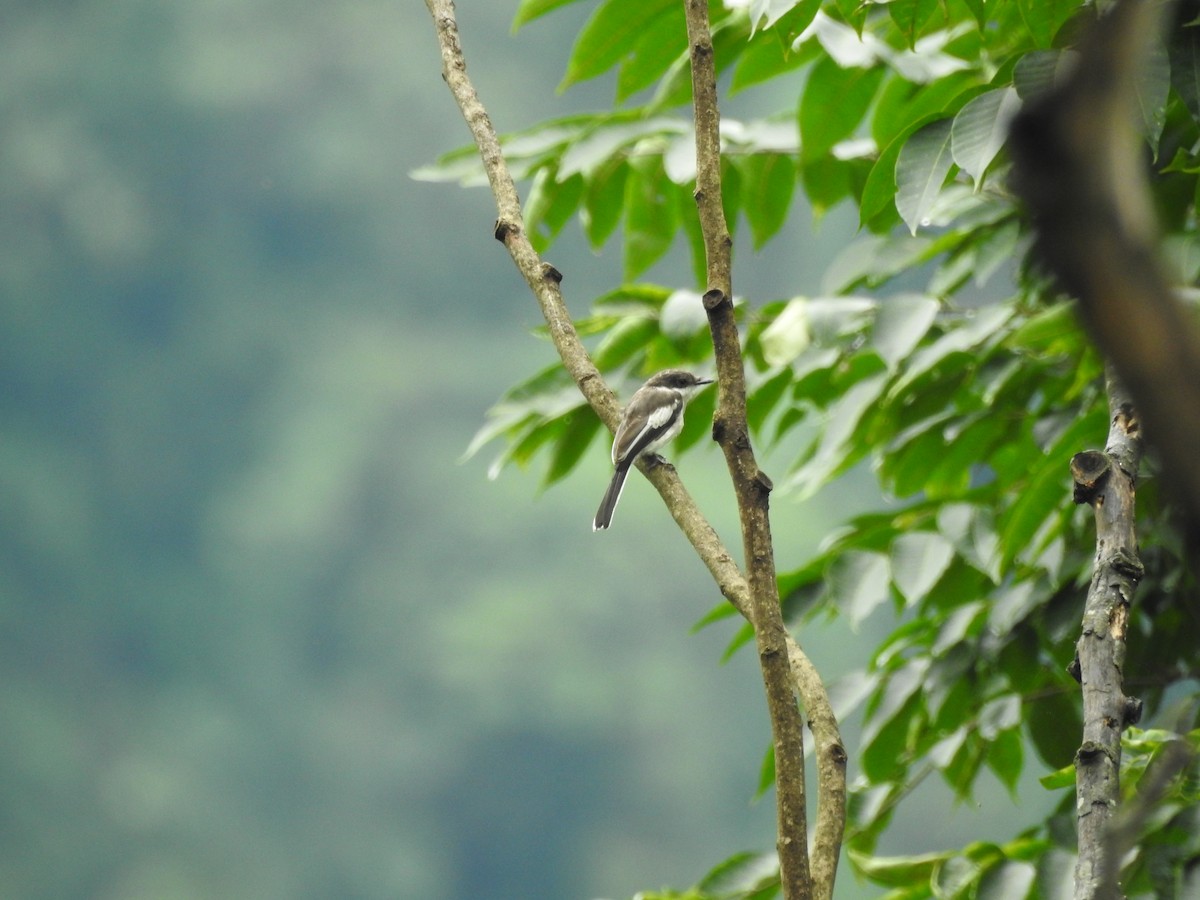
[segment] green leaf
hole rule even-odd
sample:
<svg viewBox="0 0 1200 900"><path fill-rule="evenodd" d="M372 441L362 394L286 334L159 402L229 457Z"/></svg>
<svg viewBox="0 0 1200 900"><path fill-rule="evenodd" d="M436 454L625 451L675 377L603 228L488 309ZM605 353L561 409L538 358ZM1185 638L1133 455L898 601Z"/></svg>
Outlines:
<svg viewBox="0 0 1200 900"><path fill-rule="evenodd" d="M857 627L881 604L889 598L889 561L885 554L851 551L839 555L830 567L827 577L832 598L836 606L849 621L852 627Z"/></svg>
<svg viewBox="0 0 1200 900"><path fill-rule="evenodd" d="M631 159L625 194L625 219L624 274L626 280L633 280L657 261L669 250L678 226L677 206L667 192L675 189L664 176L661 160L653 158Z"/></svg>
<svg viewBox="0 0 1200 900"><path fill-rule="evenodd" d="M679 4L673 0L642 0L634 4L625 0L604 0L584 25L574 45L564 78L557 89L561 92L573 84L596 77L616 65L631 53L638 40L660 17L674 12Z"/></svg>
<svg viewBox="0 0 1200 900"><path fill-rule="evenodd" d="M1042 696L1030 702L1025 715L1025 724L1033 744L1043 762L1050 767L1064 767L1070 770L1069 785L1074 786L1073 757L1081 742L1082 730L1082 718L1077 702L1078 688L1073 681L1068 681L1064 673L1056 691L1044 691Z"/></svg>
<svg viewBox="0 0 1200 900"><path fill-rule="evenodd" d="M888 486L897 497L909 497L924 491L934 469L940 464L945 446L943 430L946 413L931 421L921 423L921 429L914 434L911 429L896 439L903 445L894 450L889 448L880 462L879 473L881 483Z"/></svg>
<svg viewBox="0 0 1200 900"><path fill-rule="evenodd" d="M810 346L812 340L808 312L809 302L807 298L800 297L789 301L760 334L758 340L764 360L772 367L788 365Z"/></svg>
<svg viewBox="0 0 1200 900"><path fill-rule="evenodd" d="M856 198L860 194L867 175L874 162L864 157L842 161L827 155L819 158L808 160L800 169L801 182L812 209L813 226L818 226L826 215L843 200Z"/></svg>
<svg viewBox="0 0 1200 900"><path fill-rule="evenodd" d="M803 160L811 160L825 156L836 144L853 136L877 92L884 75L883 68L841 68L831 57L824 57L815 64L809 73L799 107L798 119Z"/></svg>
<svg viewBox="0 0 1200 900"><path fill-rule="evenodd" d="M1028 101L1059 85L1074 69L1078 61L1078 53L1074 51L1052 50L1043 50L1026 53L1016 64L1013 75L1013 86L1022 100Z"/></svg>
<svg viewBox="0 0 1200 900"><path fill-rule="evenodd" d="M632 46L632 52L621 60L617 79L616 100L621 103L637 92L655 83L679 59L687 54L686 24L683 4L677 2L647 24Z"/></svg>
<svg viewBox="0 0 1200 900"><path fill-rule="evenodd" d="M1076 771L1074 765L1070 765L1043 776L1039 779L1039 783L1048 790L1059 790L1074 787L1076 783Z"/></svg>
<svg viewBox="0 0 1200 900"><path fill-rule="evenodd" d="M924 487L927 494L932 498L946 498L958 496L966 492L971 482L973 469L986 462L992 448L1001 442L1011 432L1011 422L1001 415L986 414L947 434L947 446L930 472Z"/></svg>
<svg viewBox="0 0 1200 900"><path fill-rule="evenodd" d="M758 434L764 430L767 419L792 384L792 376L789 368L781 368L778 372L750 389L747 398L747 419L752 432Z"/></svg>
<svg viewBox="0 0 1200 900"><path fill-rule="evenodd" d="M642 316L630 316L620 320L608 332L593 354L593 359L597 367L602 371L607 372L618 368L631 360L659 335L658 320Z"/></svg>
<svg viewBox="0 0 1200 900"><path fill-rule="evenodd" d="M938 866L952 854L944 852L900 857L873 857L848 849L848 855L856 869L863 875L879 885L896 888L909 887L923 888L928 896L929 884Z"/></svg>
<svg viewBox="0 0 1200 900"><path fill-rule="evenodd" d="M876 230L884 230L892 224L884 214L890 208L895 209L897 201L897 167L899 156L912 135L927 124L932 124L940 119L935 113L919 120L894 139L883 151L869 173L860 200L860 226L870 225Z"/></svg>
<svg viewBox="0 0 1200 900"><path fill-rule="evenodd" d="M566 416L566 424L556 441L550 465L543 482L543 486L547 487L560 480L572 471L596 435L601 429L600 421L591 408L584 405Z"/></svg>
<svg viewBox="0 0 1200 900"><path fill-rule="evenodd" d="M936 244L932 238L924 236L914 237L903 232L887 235L865 235L846 246L831 262L822 280L821 288L824 293L835 294L847 292L861 284L872 287L919 266L935 252Z"/></svg>
<svg viewBox="0 0 1200 900"><path fill-rule="evenodd" d="M626 151L633 144L633 150L644 144L661 146L664 138L687 133L688 129L683 122L663 117L640 118L630 122L626 116L618 115L602 121L594 121L564 149L558 168L560 178L579 172L587 176L597 169L610 165L614 156ZM645 163L645 158L639 158L636 162Z"/></svg>
<svg viewBox="0 0 1200 900"><path fill-rule="evenodd" d="M939 196L946 179L954 163L951 152L952 121L940 120L928 124L913 134L905 143L898 155L895 172L897 191L895 200L897 209L902 219L908 226L914 236L920 226L928 224L928 216Z"/></svg>
<svg viewBox="0 0 1200 900"><path fill-rule="evenodd" d="M986 764L1006 787L1015 802L1019 795L1017 790L1023 768L1023 744L1019 729L1013 728L998 733L990 742L985 758Z"/></svg>
<svg viewBox="0 0 1200 900"><path fill-rule="evenodd" d="M979 711L979 734L984 740L993 741L1001 732L1015 728L1021 723L1021 698L1015 694L1006 694L987 701Z"/></svg>
<svg viewBox="0 0 1200 900"><path fill-rule="evenodd" d="M1170 64L1166 47L1156 40L1141 60L1139 75L1135 82L1135 91L1144 131L1153 158L1157 160L1159 143L1166 123L1166 107L1171 81Z"/></svg>
<svg viewBox="0 0 1200 900"><path fill-rule="evenodd" d="M740 203L751 229L756 250L761 248L782 226L789 212L797 176L795 163L791 156L780 153L754 153L739 160L738 166L742 179Z"/></svg>
<svg viewBox="0 0 1200 900"><path fill-rule="evenodd" d="M899 29L910 49L915 49L916 41L922 30L938 7L942 0L892 0L888 5L888 11L893 21Z"/></svg>
<svg viewBox="0 0 1200 900"><path fill-rule="evenodd" d="M885 717L872 717L864 728L860 758L863 773L874 783L880 783L901 777L910 749L908 741L912 720L923 708L922 698L917 689L920 684L898 683L894 676L885 690L885 702L894 693L898 694L906 690L901 702L892 714Z"/></svg>
<svg viewBox="0 0 1200 900"><path fill-rule="evenodd" d="M879 374L861 380L852 387L833 405L813 457L785 482L785 489L796 491L801 498L808 498L831 477L845 470L865 453L866 448L852 443L852 438L860 421L877 402L887 387L888 381L886 374Z"/></svg>
<svg viewBox="0 0 1200 900"><path fill-rule="evenodd" d="M473 457L484 445L505 434L515 437L524 433L531 423L562 416L580 402L577 389L572 379L559 362L545 368L506 391L499 401L488 412L488 422L477 431L463 455L464 460ZM512 454L506 454L498 463L508 460ZM549 438L550 428L543 433ZM493 466L493 477L498 470Z"/></svg>
<svg viewBox="0 0 1200 900"><path fill-rule="evenodd" d="M910 134L926 122L952 117L972 96L985 90L978 75L972 72L958 72L929 84L915 84L894 75L885 82L874 105L870 131L878 147L886 147L899 137Z"/></svg>
<svg viewBox="0 0 1200 900"><path fill-rule="evenodd" d="M1073 301L1060 301L1034 314L1019 325L1005 341L1006 346L1027 350L1042 356L1059 354L1078 347L1081 334Z"/></svg>
<svg viewBox="0 0 1200 900"><path fill-rule="evenodd" d="M584 230L592 250L598 250L605 244L619 225L624 208L623 203L628 167L624 159L616 158L596 169L587 181L581 214Z"/></svg>
<svg viewBox="0 0 1200 900"><path fill-rule="evenodd" d="M959 801L966 801L970 799L972 789L984 760L987 745L973 736L969 736L968 740L964 742L949 764L941 769L942 778L952 790Z"/></svg>
<svg viewBox="0 0 1200 900"><path fill-rule="evenodd" d="M974 900L1022 900L1035 896L1031 893L1038 870L1032 863L1008 859L985 873L979 884Z"/></svg>
<svg viewBox="0 0 1200 900"><path fill-rule="evenodd" d="M769 744L763 758L760 768L759 777L755 794L756 799L761 798L774 786L776 773L776 764L773 744Z"/></svg>
<svg viewBox="0 0 1200 900"><path fill-rule="evenodd" d="M880 303L872 331L871 344L890 369L894 371L910 354L928 331L935 319L940 306L936 300L919 294L900 294L888 298Z"/></svg>
<svg viewBox="0 0 1200 900"><path fill-rule="evenodd" d="M1020 108L1020 99L1014 87L1007 87L981 94L967 103L954 118L951 137L953 159L957 165L971 176L978 188L988 167L1004 144L1012 118Z"/></svg>
<svg viewBox="0 0 1200 900"><path fill-rule="evenodd" d="M804 48L793 50L790 45L793 37L804 31L812 21L820 7L820 0L801 0L770 29L760 30L755 34L738 60L730 86L731 95L797 68L813 57L814 53Z"/></svg>
<svg viewBox="0 0 1200 900"><path fill-rule="evenodd" d="M893 582L911 607L924 598L946 571L954 556L953 546L936 532L918 531L902 535L893 543L891 553L891 569Z"/></svg>
<svg viewBox="0 0 1200 900"><path fill-rule="evenodd" d="M558 8L577 2L577 0L521 0L512 26L514 32L524 25Z"/></svg>
<svg viewBox="0 0 1200 900"><path fill-rule="evenodd" d="M736 609L727 601L722 601L691 626L689 633L695 634L712 624L738 615Z"/></svg>
<svg viewBox="0 0 1200 900"><path fill-rule="evenodd" d="M1200 119L1200 30L1195 27L1172 28L1168 49L1171 86L1176 90L1194 119Z"/></svg>
<svg viewBox="0 0 1200 900"><path fill-rule="evenodd" d="M1036 468L1026 484L1020 489L1018 498L1002 520L1000 528L1000 546L1005 559L1011 560L1028 547L1053 515L1070 509L1072 504L1068 464L1075 452L1102 442L1107 431L1107 414L1101 410L1081 417L1072 423L1045 452L1044 458Z"/></svg>
<svg viewBox="0 0 1200 900"><path fill-rule="evenodd" d="M952 355L973 351L979 344L996 339L1002 327L1013 315L1012 308L1004 304L980 309L970 318L953 327L931 344L913 354L901 377L890 387L888 394L889 400L899 397L921 376L945 361Z"/></svg>
<svg viewBox="0 0 1200 900"><path fill-rule="evenodd" d="M578 208L583 195L584 185L582 176L574 175L562 181L558 181L553 171L544 168L539 171L531 188L525 210L527 231L535 248L539 253L545 251Z"/></svg>
<svg viewBox="0 0 1200 900"><path fill-rule="evenodd" d="M739 628L723 652L721 659L722 664L726 662L742 647L753 643L755 639L753 627L748 622L744 622Z"/></svg>
<svg viewBox="0 0 1200 900"><path fill-rule="evenodd" d="M956 607L939 627L937 636L930 649L931 654L937 657L949 652L977 630L978 623L986 606L981 600ZM945 709L945 704L936 711L939 716Z"/></svg>
<svg viewBox="0 0 1200 900"><path fill-rule="evenodd" d="M723 861L706 874L696 886L696 890L715 897L742 897L752 892L760 890L771 882L777 882L779 877L779 860L775 852L757 854L739 853Z"/></svg>
<svg viewBox="0 0 1200 900"><path fill-rule="evenodd" d="M1023 21L1037 45L1042 48L1049 48L1059 29L1079 6L1078 0L1016 0Z"/></svg>

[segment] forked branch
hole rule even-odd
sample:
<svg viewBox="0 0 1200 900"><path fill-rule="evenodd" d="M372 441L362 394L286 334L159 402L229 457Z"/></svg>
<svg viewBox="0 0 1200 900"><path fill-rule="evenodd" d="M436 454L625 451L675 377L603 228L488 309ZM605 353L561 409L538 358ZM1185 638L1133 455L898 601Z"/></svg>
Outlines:
<svg viewBox="0 0 1200 900"><path fill-rule="evenodd" d="M826 691L810 661L781 625L769 529L753 529L745 545L750 577L743 574L670 466L646 466L637 464L661 495L668 509L710 572L719 589L743 617L752 622L769 622L766 630L756 625L773 723L778 712L786 721L775 726L777 759L783 761L787 818L780 836L781 859L787 859L784 887L786 898L812 896L808 889L788 888L792 872L809 882L807 850L804 828L802 731L794 691L801 695L817 740L820 803L813 870L819 898L831 898L845 818L845 755ZM498 209L495 236L503 242L537 300L562 363L607 428L614 430L620 417L620 407L580 341L563 301L558 270L542 261L526 235L518 197L494 128L467 74L452 0L426 0L439 40L443 75L478 146ZM765 515L770 482L758 469L746 435L744 376L732 313L727 246L725 255L726 277L713 282L720 295L710 292L705 301L714 327L721 395L716 425L730 461L739 495L755 496L752 515ZM719 208L719 145L702 154L704 160L716 159L718 178L714 193ZM714 81L713 102L705 107L716 114ZM756 615L756 604L766 607Z"/></svg>

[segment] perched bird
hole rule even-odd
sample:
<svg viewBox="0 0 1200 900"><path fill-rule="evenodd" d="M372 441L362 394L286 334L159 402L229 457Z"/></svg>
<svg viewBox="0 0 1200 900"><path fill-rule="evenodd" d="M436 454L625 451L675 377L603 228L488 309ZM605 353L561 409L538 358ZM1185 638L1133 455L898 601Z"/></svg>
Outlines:
<svg viewBox="0 0 1200 900"><path fill-rule="evenodd" d="M629 470L639 457L650 454L676 437L683 427L685 405L694 394L714 380L701 378L683 370L669 369L653 375L633 395L623 414L615 435L612 450L612 458L615 468L614 474L593 521L593 532L609 528Z"/></svg>

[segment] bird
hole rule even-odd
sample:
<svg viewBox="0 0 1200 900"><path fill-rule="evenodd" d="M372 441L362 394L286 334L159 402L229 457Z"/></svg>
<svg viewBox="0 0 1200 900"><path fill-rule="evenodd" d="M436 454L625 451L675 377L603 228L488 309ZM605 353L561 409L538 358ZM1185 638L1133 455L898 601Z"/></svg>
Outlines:
<svg viewBox="0 0 1200 900"><path fill-rule="evenodd" d="M593 532L607 529L610 525L629 470L640 457L652 454L679 434L684 424L684 410L689 399L701 389L714 381L677 369L667 369L652 376L634 393L622 416L615 434L611 454L615 469L612 478L593 520Z"/></svg>

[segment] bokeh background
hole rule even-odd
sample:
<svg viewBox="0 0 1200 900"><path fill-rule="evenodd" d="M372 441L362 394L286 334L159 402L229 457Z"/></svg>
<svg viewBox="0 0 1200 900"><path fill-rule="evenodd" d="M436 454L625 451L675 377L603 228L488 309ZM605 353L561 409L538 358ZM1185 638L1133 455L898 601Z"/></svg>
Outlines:
<svg viewBox="0 0 1200 900"><path fill-rule="evenodd" d="M468 137L442 81L429 14L417 0L196 0L9 0L0 19L0 894L6 898L424 898L621 898L640 888L690 884L729 852L772 846L773 803L752 801L768 732L752 653L719 663L734 626L688 631L720 598L646 483L633 479L612 532L593 536L588 523L608 477L607 447L597 440L577 474L544 493L537 470L487 478L489 458L459 459L502 388L552 361L552 347L531 335L538 311L490 229L495 212L487 192L414 181L408 174ZM510 34L513 2L462 0L458 8L471 71L502 131L611 101L608 83L554 92L587 3ZM792 229L758 258L741 248L738 288L753 303L809 291L854 222L834 214L815 232L800 209ZM867 478L803 504L777 499L781 564L797 564L849 510L879 503ZM594 256L571 227L551 254L575 312L620 281L620 248ZM705 448L683 458L682 474L733 547L738 542L720 457ZM801 637L829 675L864 663L873 638L833 625ZM892 848L898 852L960 844L963 809L951 814L943 793L938 815ZM690 287L686 260L675 254L651 273L659 282ZM1008 800L995 797L983 815L1003 835ZM730 107L748 115L779 100L748 96ZM844 896L871 896L846 877Z"/></svg>

